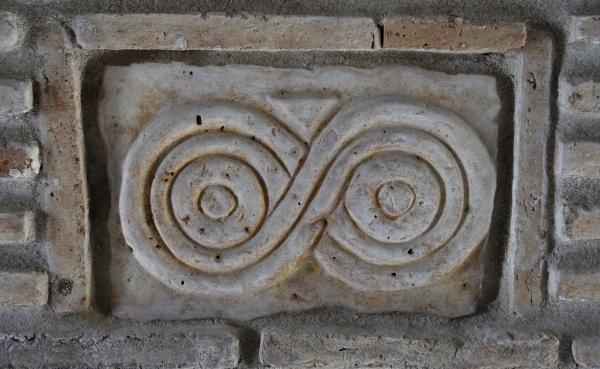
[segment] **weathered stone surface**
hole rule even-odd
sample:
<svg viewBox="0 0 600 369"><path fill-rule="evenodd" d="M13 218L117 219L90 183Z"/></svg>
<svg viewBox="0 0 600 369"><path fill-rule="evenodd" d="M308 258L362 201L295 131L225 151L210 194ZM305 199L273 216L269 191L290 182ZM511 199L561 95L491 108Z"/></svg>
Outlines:
<svg viewBox="0 0 600 369"><path fill-rule="evenodd" d="M566 110L581 113L587 113L596 115L600 113L600 84L594 81L586 81L573 86L565 80L561 80L561 89L559 90L561 107Z"/></svg>
<svg viewBox="0 0 600 369"><path fill-rule="evenodd" d="M379 34L373 20L368 18L332 17L275 16L227 16L218 14L200 15L146 14L123 15L96 14L75 17L74 26L78 44L87 49L160 49L183 50L206 49L241 50L309 50L313 49L336 50L366 50L379 47Z"/></svg>
<svg viewBox="0 0 600 369"><path fill-rule="evenodd" d="M25 113L31 110L33 102L32 85L31 81L7 80L0 80L0 116L12 115Z"/></svg>
<svg viewBox="0 0 600 369"><path fill-rule="evenodd" d="M32 212L11 212L9 213L0 213L0 244L10 244L30 241L32 239L34 232L34 218Z"/></svg>
<svg viewBox="0 0 600 369"><path fill-rule="evenodd" d="M548 174L547 170L548 162L547 141L550 134L551 81L553 48L551 39L547 33L535 33L530 36L521 59L522 67L515 93L518 103L515 113L515 133L514 170L511 223L508 256L510 269L509 282L510 303L513 310L524 315L538 313L544 299L544 259L548 246L548 217L547 206Z"/></svg>
<svg viewBox="0 0 600 369"><path fill-rule="evenodd" d="M480 257L491 217L495 188L496 116L500 108L494 78L483 76L454 76L411 68L393 67L370 69L323 67L310 71L253 67L196 67L177 63L172 65L144 64L108 68L104 78L104 98L100 103L99 122L106 145L113 198L112 231L112 275L116 315L140 319L183 316L163 307L164 301L185 306L186 317L209 317L216 313L235 318L248 318L283 310L297 310L326 305L346 305L362 311L426 311L453 317L472 312L480 295L482 273ZM140 267L164 285L156 286L146 279ZM133 259L125 244L133 249Z"/></svg>
<svg viewBox="0 0 600 369"><path fill-rule="evenodd" d="M46 223L44 239L48 253L48 261L49 271L57 277L52 279L52 306L59 311L78 311L86 309L90 304L91 283L90 279L91 265L89 249L88 206L87 186L84 167L84 154L80 102L80 89L81 83L79 73L75 67L68 34L59 24L50 22L40 25L40 33L37 43L37 51L44 61L44 68L39 71L38 78L41 93L39 118L40 144L44 148L42 157L43 169L40 174L42 185L42 200ZM59 288L60 283L70 285L69 289Z"/></svg>
<svg viewBox="0 0 600 369"><path fill-rule="evenodd" d="M22 38L22 21L16 14L8 12L0 12L0 52L4 52L9 51L15 48L19 43ZM1 91L0 95L2 95Z"/></svg>
<svg viewBox="0 0 600 369"><path fill-rule="evenodd" d="M526 26L522 23L491 25L478 25L467 22L460 18L441 19L427 19L402 17L383 20L383 47L407 50L452 52L467 53L503 52L509 50L522 48L525 44L526 38Z"/></svg>
<svg viewBox="0 0 600 369"><path fill-rule="evenodd" d="M600 44L600 17L596 16L582 16L580 17L572 17L570 23L568 37L568 43L579 42L595 44Z"/></svg>
<svg viewBox="0 0 600 369"><path fill-rule="evenodd" d="M563 143L558 146L558 156L560 160L559 169L563 177L600 179L600 143L581 141L579 142L573 142Z"/></svg>
<svg viewBox="0 0 600 369"><path fill-rule="evenodd" d="M8 216L8 226L0 216L0 272L45 271L47 306L7 306L0 309L0 368L223 368L252 369L276 367L471 369L598 367L600 302L597 296L600 247L599 105L600 45L597 28L600 2L592 0L309 1L263 0L249 2L142 0L106 1L0 0L0 8L17 16L17 28L0 15L0 46L0 72L0 79L32 80L33 99L28 112L0 115L0 213ZM408 41L398 46L383 48L387 19L407 20ZM15 299L30 299L31 285L13 285ZM35 235L28 235L26 219L15 212L35 213ZM554 336L513 331L510 326L565 337L559 348ZM224 326L202 329L226 321L249 327L241 332ZM260 333L283 338L260 345ZM497 191L480 183L493 182L497 175ZM576 38L570 22L581 22ZM134 173L136 162L150 165ZM28 148L37 145L39 152L29 156ZM138 172L146 181L130 181ZM481 328L492 324L508 331ZM161 320L148 325L135 320Z"/></svg>
<svg viewBox="0 0 600 369"><path fill-rule="evenodd" d="M578 365L580 365L585 368L600 368L600 338L595 337L593 338L583 338L575 339L572 344L572 350L573 356Z"/></svg>
<svg viewBox="0 0 600 369"><path fill-rule="evenodd" d="M39 172L40 167L39 152L38 146L33 144L13 144L6 147L0 147L0 179L29 178L36 176Z"/></svg>
<svg viewBox="0 0 600 369"><path fill-rule="evenodd" d="M564 229L566 237L569 239L579 240L600 239L600 208L590 208L582 206L569 206L564 209Z"/></svg>
<svg viewBox="0 0 600 369"><path fill-rule="evenodd" d="M437 332L426 333L409 330L402 332L391 332L380 329L371 332L357 329L319 327L312 329L267 329L261 333L260 360L265 367L280 368L397 368L546 368L558 363L558 341L555 337L541 333L530 333L515 331L506 332L484 329L469 337L463 337Z"/></svg>
<svg viewBox="0 0 600 369"><path fill-rule="evenodd" d="M237 331L228 327L217 326L213 328L176 328L144 327L143 331L134 331L126 329L110 332L99 332L91 334L17 334L0 334L0 366L14 368L71 368L184 368L229 369L236 368L239 361L240 351Z"/></svg>
<svg viewBox="0 0 600 369"><path fill-rule="evenodd" d="M553 295L562 300L586 302L600 302L600 272L592 271L578 271L560 270L552 267L549 279L549 290Z"/></svg>
<svg viewBox="0 0 600 369"><path fill-rule="evenodd" d="M29 272L0 272L0 307L25 306L45 305L48 300L48 277L45 273Z"/></svg>

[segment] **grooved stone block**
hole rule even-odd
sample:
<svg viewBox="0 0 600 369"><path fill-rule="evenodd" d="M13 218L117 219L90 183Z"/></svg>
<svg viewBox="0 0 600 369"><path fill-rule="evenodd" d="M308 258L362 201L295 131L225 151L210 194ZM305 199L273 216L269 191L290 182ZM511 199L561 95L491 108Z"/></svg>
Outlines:
<svg viewBox="0 0 600 369"><path fill-rule="evenodd" d="M408 330L401 332L390 332L385 330L367 331L337 327L333 329L321 328L296 330L268 329L262 332L259 358L264 367L279 368L315 368L342 369L354 367L365 368L421 368L426 369L451 368L547 368L558 363L558 341L555 337L542 333L533 333L514 331L507 332L485 329L474 332L467 337L463 337L437 332L419 332Z"/></svg>
<svg viewBox="0 0 600 369"><path fill-rule="evenodd" d="M379 47L379 38L377 28L371 18L291 16L227 16L218 14L200 15L150 14L115 15L96 14L75 17L74 26L78 44L87 49L159 49L182 50L207 49L240 50L264 50L268 51L321 49L328 50L366 50Z"/></svg>
<svg viewBox="0 0 600 369"><path fill-rule="evenodd" d="M600 16L582 16L580 17L572 17L570 23L569 27L568 42L570 43L579 42L595 44L600 44Z"/></svg>
<svg viewBox="0 0 600 369"><path fill-rule="evenodd" d="M32 238L34 231L34 220L32 212L17 212L15 213L0 213L0 244L8 244L28 241Z"/></svg>
<svg viewBox="0 0 600 369"><path fill-rule="evenodd" d="M0 366L31 369L43 367L60 368L141 368L148 369L179 368L232 369L237 367L240 354L238 334L236 329L218 326L214 328L195 328L191 327L181 328L146 327L142 329L123 329L106 333L96 332L89 334L68 335L57 333L52 334L20 335L0 334Z"/></svg>
<svg viewBox="0 0 600 369"><path fill-rule="evenodd" d="M45 305L48 300L48 277L45 273L29 272L0 272L0 307L24 306Z"/></svg>
<svg viewBox="0 0 600 369"><path fill-rule="evenodd" d="M572 344L572 350L573 356L577 364L578 364L585 368L600 368L600 337L593 337L591 338L583 338L575 339Z"/></svg>
<svg viewBox="0 0 600 369"><path fill-rule="evenodd" d="M550 274L549 285L549 289L551 293L561 300L588 302L600 302L600 272L588 271L584 271L580 272L565 270L552 269Z"/></svg>
<svg viewBox="0 0 600 369"><path fill-rule="evenodd" d="M39 173L40 166L39 153L39 146L32 144L13 144L6 147L0 147L0 179L27 178L33 177Z"/></svg>
<svg viewBox="0 0 600 369"><path fill-rule="evenodd" d="M20 18L16 15L12 13L8 12L0 12L0 52L4 52L9 51L15 48L19 43L22 37L22 22Z"/></svg>
<svg viewBox="0 0 600 369"><path fill-rule="evenodd" d="M407 50L470 53L501 52L521 48L525 45L526 37L526 26L522 23L517 23L498 25L478 25L463 21L461 18L439 19L430 19L408 18L388 18L383 21L383 47Z"/></svg>
<svg viewBox="0 0 600 369"><path fill-rule="evenodd" d="M33 101L32 84L30 80L26 81L12 80L0 80L0 116L14 115L29 112L32 108Z"/></svg>
<svg viewBox="0 0 600 369"><path fill-rule="evenodd" d="M599 179L600 179L600 143L594 142L572 142L560 144L558 154L560 161L560 171L564 177Z"/></svg>
<svg viewBox="0 0 600 369"><path fill-rule="evenodd" d="M600 83L593 81L588 81L580 83L574 86L562 78L560 82L559 97L560 105L564 110L579 113L593 114L595 115L600 114Z"/></svg>
<svg viewBox="0 0 600 369"><path fill-rule="evenodd" d="M454 75L408 67L387 66L375 68L315 67L310 70L251 66L199 67L180 63L164 64L149 63L107 67L104 73L98 123L105 147L113 202L109 219L113 314L134 319L182 319L218 316L245 320L279 311L298 311L323 306L343 306L366 312L399 311L455 316L473 313L482 294L482 279L486 272L481 258L491 221L496 187L495 159L500 105L495 78L482 75Z"/></svg>

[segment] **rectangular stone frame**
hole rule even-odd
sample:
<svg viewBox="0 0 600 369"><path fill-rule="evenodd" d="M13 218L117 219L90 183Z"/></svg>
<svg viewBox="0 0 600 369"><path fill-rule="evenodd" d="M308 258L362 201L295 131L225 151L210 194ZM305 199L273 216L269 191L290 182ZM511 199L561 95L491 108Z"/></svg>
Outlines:
<svg viewBox="0 0 600 369"><path fill-rule="evenodd" d="M548 134L536 136L533 132L541 126L546 128L542 131L547 133L549 123L547 114L543 111L527 112L517 107L515 113L515 128L514 136L515 148L513 164L516 175L513 184L511 224L513 224L507 252L508 258L509 290L511 308L520 313L534 312L539 311L543 297L544 267L541 261L545 254L547 240L542 240L541 246L537 239L529 239L527 235L514 231L520 221L540 231L536 234L544 234L546 227L543 212L533 216L525 211L522 204L533 196L536 200L535 206L539 206L538 201L544 205L547 192L547 178L543 180L541 185L534 184L532 188L526 188L528 181L537 182L540 177L536 174L542 173L543 178L547 160L545 146L538 143L545 142ZM548 97L547 91L550 76L543 74L535 77L539 80L540 91L529 81L532 70L518 70L520 68L530 68L529 62L551 63L547 49L552 44L547 33L530 37L522 51L518 51L523 59L516 71L522 75L520 84L516 86L515 101L519 101L517 96L526 99L543 99ZM101 48L107 51L111 50L110 44L105 44L95 41L93 48ZM128 50L127 46L120 40L114 50ZM159 48L173 49L169 44L159 43ZM211 49L211 46L192 46L192 49ZM500 50L503 52L514 53L514 47ZM535 175L530 175L524 170L528 165ZM527 164L518 162L523 157L527 158ZM149 49L149 46L136 46L135 48ZM452 55L453 51L439 50ZM488 52L488 49L483 49L478 52ZM96 276L99 280L103 280L103 276ZM541 66L539 72L545 72ZM529 114L537 114L530 118ZM375 47L372 51L379 50Z"/></svg>

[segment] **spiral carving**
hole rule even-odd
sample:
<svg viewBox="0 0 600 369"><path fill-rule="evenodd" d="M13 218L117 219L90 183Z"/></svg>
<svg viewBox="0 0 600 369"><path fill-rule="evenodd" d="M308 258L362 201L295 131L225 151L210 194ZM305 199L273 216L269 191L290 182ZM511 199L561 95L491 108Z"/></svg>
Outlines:
<svg viewBox="0 0 600 369"><path fill-rule="evenodd" d="M301 208L293 198L284 199L283 194L289 189L291 176L297 169L306 147L278 123L263 113L232 104L220 103L207 105L188 105L162 113L140 134L127 155L123 171L120 206L124 235L141 264L156 277L171 286L188 292L221 293L236 293L267 285L277 276L290 267L274 249L279 247L293 224L288 218L296 216ZM273 268L257 268L257 264L269 255Z"/></svg>
<svg viewBox="0 0 600 369"><path fill-rule="evenodd" d="M461 119L449 112L406 99L384 97L346 105L316 137L309 147L277 121L264 113L231 103L191 104L161 113L138 135L125 160L119 206L124 236L141 265L155 277L171 287L190 293L221 295L243 293L264 289L286 279L313 254L326 273L358 289L392 291L425 285L440 279L465 262L485 238L489 226L495 188L495 170L487 151L473 130Z"/></svg>
<svg viewBox="0 0 600 369"><path fill-rule="evenodd" d="M462 119L447 111L415 102L389 99L356 106L340 112L329 125L332 130L338 125L360 130L349 138L333 163L313 203L315 217L330 215L327 231L316 251L318 261L328 273L358 289L384 291L393 291L424 286L442 278L470 258L471 253L485 240L491 216L495 186L495 170L488 153L476 134Z"/></svg>

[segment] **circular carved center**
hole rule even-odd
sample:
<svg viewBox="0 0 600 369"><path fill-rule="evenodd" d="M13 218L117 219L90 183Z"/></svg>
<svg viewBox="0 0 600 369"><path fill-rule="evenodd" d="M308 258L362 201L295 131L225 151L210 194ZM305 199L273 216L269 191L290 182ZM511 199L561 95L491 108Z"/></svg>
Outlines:
<svg viewBox="0 0 600 369"><path fill-rule="evenodd" d="M226 218L235 210L237 203L237 199L231 190L225 186L216 184L217 185L210 185L203 190L200 196L199 202L199 206L202 212L208 217L216 220Z"/></svg>
<svg viewBox="0 0 600 369"><path fill-rule="evenodd" d="M383 213L390 218L394 219L399 217L408 211L411 207L415 198L415 194L412 188L404 182L400 180L392 180L382 184L377 191L377 202Z"/></svg>

